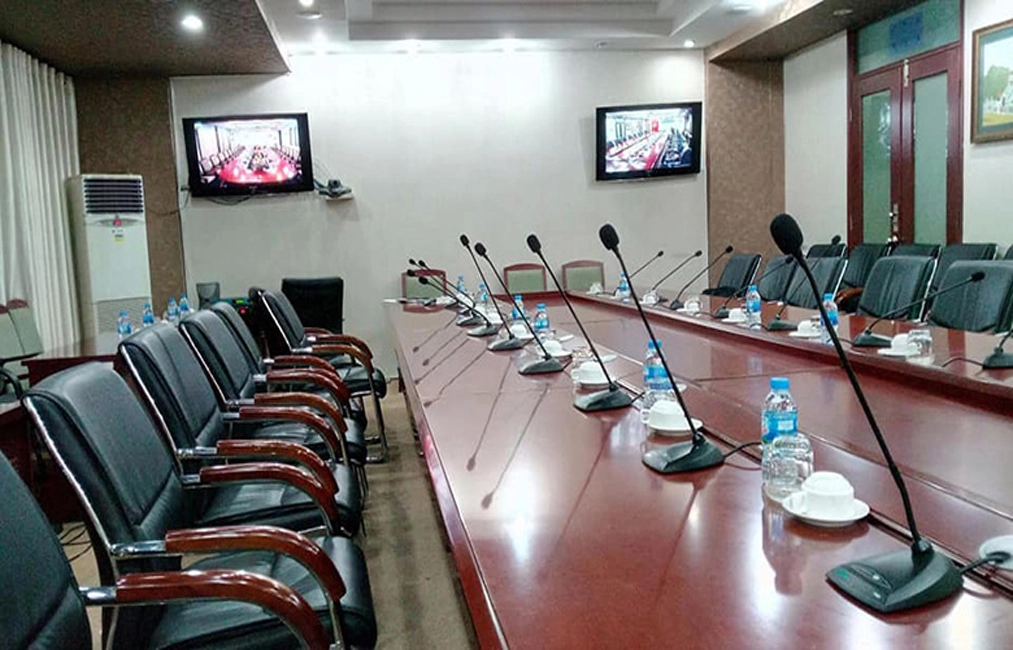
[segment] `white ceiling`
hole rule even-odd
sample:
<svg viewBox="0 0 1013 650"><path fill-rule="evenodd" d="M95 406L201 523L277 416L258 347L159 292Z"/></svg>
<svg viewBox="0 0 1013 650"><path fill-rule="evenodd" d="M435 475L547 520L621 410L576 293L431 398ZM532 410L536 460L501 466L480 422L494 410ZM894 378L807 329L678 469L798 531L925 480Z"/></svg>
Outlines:
<svg viewBox="0 0 1013 650"><path fill-rule="evenodd" d="M283 50L292 55L341 52L405 51L414 48L422 52L559 49L669 49L686 47L689 39L698 47L707 47L744 27L780 4L784 0L314 0L308 9L298 0L258 0L280 39ZM299 13L319 13L319 17L310 20Z"/></svg>

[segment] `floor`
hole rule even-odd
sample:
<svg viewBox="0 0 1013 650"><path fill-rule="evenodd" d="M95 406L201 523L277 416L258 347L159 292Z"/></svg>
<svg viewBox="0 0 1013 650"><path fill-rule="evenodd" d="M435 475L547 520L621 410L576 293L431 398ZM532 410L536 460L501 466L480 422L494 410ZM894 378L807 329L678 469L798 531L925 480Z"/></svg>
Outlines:
<svg viewBox="0 0 1013 650"><path fill-rule="evenodd" d="M477 648L472 626L460 593L455 567L444 543L444 534L423 462L416 451L403 398L392 385L383 406L391 448L388 462L368 467L371 492L365 515L366 535L356 539L367 558L379 631L378 649L415 649L438 648L442 650ZM79 583L92 586L98 584L95 559L80 523L65 526L61 538ZM93 608L88 611L92 622L94 648L99 649L100 610Z"/></svg>

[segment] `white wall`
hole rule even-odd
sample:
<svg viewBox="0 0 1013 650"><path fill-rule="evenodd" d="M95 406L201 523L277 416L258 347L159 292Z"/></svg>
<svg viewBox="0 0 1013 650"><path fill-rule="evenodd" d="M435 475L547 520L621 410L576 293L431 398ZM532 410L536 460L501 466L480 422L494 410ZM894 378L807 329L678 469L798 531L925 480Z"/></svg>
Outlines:
<svg viewBox="0 0 1013 650"><path fill-rule="evenodd" d="M278 288L281 277L339 275L346 279L346 329L384 346L380 366L394 370L380 297L400 295L399 279L409 257L420 257L453 276L462 271L472 289L477 277L457 237L463 232L487 245L497 265L534 260L524 243L529 232L538 232L550 262L557 267L571 258L607 259L596 232L606 220L616 224L631 266L664 247L669 267L679 254L706 248L706 175L636 183L607 184L594 182L594 108L601 105L703 99L704 89L702 53L695 51L624 53L584 52L336 55L293 59L291 75L174 79L172 84L180 178L187 178L180 120L184 117L308 110L315 168L337 176L354 189L355 201L330 203L309 194L257 199L226 207L201 199L180 200L188 285L218 279L225 295L243 295L251 284ZM616 266L607 260L608 284L615 283Z"/></svg>
<svg viewBox="0 0 1013 650"><path fill-rule="evenodd" d="M805 233L807 243L828 242L835 234L847 239L847 35L842 33L785 59L784 65L785 177L786 211L798 219Z"/></svg>
<svg viewBox="0 0 1013 650"><path fill-rule="evenodd" d="M970 143L970 128L972 116L971 93L973 42L972 31L1013 18L1013 4L1008 0L965 0L965 92L964 193L964 240L969 241L996 241L1002 246L1009 246L1013 240L1013 140L992 143L974 144Z"/></svg>

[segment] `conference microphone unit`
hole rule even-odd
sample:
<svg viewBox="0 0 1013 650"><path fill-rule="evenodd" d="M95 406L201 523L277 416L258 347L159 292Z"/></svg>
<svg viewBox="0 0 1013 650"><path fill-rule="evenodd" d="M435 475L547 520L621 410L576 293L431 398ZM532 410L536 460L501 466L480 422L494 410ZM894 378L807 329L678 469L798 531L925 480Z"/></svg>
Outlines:
<svg viewBox="0 0 1013 650"><path fill-rule="evenodd" d="M748 291L748 285L727 298L711 316L717 319L727 318L729 315L729 311L726 306L734 299L743 297ZM794 259L791 258L772 268L767 268L765 271L753 284L759 285L767 276L775 272L778 272L787 267L795 264Z"/></svg>
<svg viewBox="0 0 1013 650"><path fill-rule="evenodd" d="M659 259L664 256L664 250L659 250L656 255L651 258L634 271L631 275L627 276L627 280L630 281L637 275L649 266Z"/></svg>
<svg viewBox="0 0 1013 650"><path fill-rule="evenodd" d="M490 350L496 351L515 350L523 347L527 343L515 336L511 331L504 315L496 299L491 293L491 288L470 246L470 242L466 235L462 234L460 238L461 243L467 248L474 262L482 282L484 284L497 313L501 324L507 333L507 338L494 341L486 347ZM476 244L477 249L480 244Z"/></svg>
<svg viewBox="0 0 1013 650"><path fill-rule="evenodd" d="M826 574L827 579L843 592L867 607L880 612L891 612L915 608L950 596L962 588L962 578L952 561L934 549L919 533L906 486L834 328L828 328L829 335L902 498L908 526L913 540L909 549L882 554L835 567ZM797 223L790 215L780 214L771 221L770 230L773 238L781 251L794 257L802 269L817 300L817 306L825 323L828 319L815 279L801 251L803 235Z"/></svg>
<svg viewBox="0 0 1013 650"><path fill-rule="evenodd" d="M560 372L565 368L562 362L551 355L546 349L542 340L537 335L523 310L517 309L528 331L533 335L533 339L541 350L542 358L527 363L518 369L519 373L524 375ZM486 247L479 241L475 246L475 251L481 258L485 259L507 296L511 295L504 279L490 259ZM521 340L521 348L525 342ZM507 331L511 330L508 324Z"/></svg>
<svg viewBox="0 0 1013 650"><path fill-rule="evenodd" d="M922 298L890 311L875 320L860 333L852 342L852 347L890 347L892 343L891 337L873 334L872 329L882 321L895 318L907 312L912 308L933 299L938 296L969 284L979 282L984 279L985 275L984 271L977 271L964 280L929 293Z"/></svg>
<svg viewBox="0 0 1013 650"><path fill-rule="evenodd" d="M654 345L679 404L692 433L691 441L649 451L641 458L644 464L658 472L669 473L676 473L703 469L721 464L724 459L720 450L706 439L695 425L664 355L640 303L635 291L631 285L631 297L642 320L650 340ZM612 224L605 224L599 231L599 236L604 247L615 255L624 273L626 269L625 263L619 249L619 237Z"/></svg>
<svg viewBox="0 0 1013 650"><path fill-rule="evenodd" d="M721 259L726 255L733 252L734 247L729 245L713 260L687 282L678 294L676 298L671 301L669 308L674 310L682 308L684 305L681 298L685 291L699 278L708 271Z"/></svg>
<svg viewBox="0 0 1013 650"><path fill-rule="evenodd" d="M469 335L482 337L495 335L506 322L499 310L499 307L494 298L492 298L493 303L496 307L496 310L500 317L500 323L492 323L486 319L487 323L483 328L474 330L474 335L469 331ZM489 292L489 286L471 248L469 240L465 234L460 234L460 240L463 246L467 249L472 260L478 272L482 282L485 286L487 295Z"/></svg>
<svg viewBox="0 0 1013 650"><path fill-rule="evenodd" d="M585 395L577 395L574 400L574 406L583 412L590 412L622 408L631 406L633 402L632 398L618 386L609 374L604 363L591 338L587 333L572 304L550 265L544 257L540 241L535 234L530 234L527 238L527 244L530 250L539 258L549 274L569 310L595 358L602 370L608 385L608 389Z"/></svg>
<svg viewBox="0 0 1013 650"><path fill-rule="evenodd" d="M1004 346L1013 334L1012 328L1001 340L993 352L983 360L983 367L987 369L1006 369L1013 368L1013 353L1008 353L1004 351Z"/></svg>
<svg viewBox="0 0 1013 650"><path fill-rule="evenodd" d="M485 315L472 307L468 306L456 296L449 292L435 283L430 283L429 278L424 275L420 275L415 271L410 269L406 272L410 277L414 277L423 285L436 287L439 291L448 297L472 315L468 318L456 320L459 326L467 326L484 322L486 325L469 330L466 332L469 336L478 337L490 336L494 334L498 331L498 327L494 327Z"/></svg>

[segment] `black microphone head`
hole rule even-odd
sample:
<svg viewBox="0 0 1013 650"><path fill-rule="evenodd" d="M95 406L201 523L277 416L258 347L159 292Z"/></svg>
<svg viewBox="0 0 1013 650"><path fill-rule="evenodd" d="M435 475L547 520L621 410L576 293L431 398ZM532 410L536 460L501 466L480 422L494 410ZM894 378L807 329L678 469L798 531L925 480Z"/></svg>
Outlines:
<svg viewBox="0 0 1013 650"><path fill-rule="evenodd" d="M842 239L840 235L835 235L831 240L830 244L834 246L835 246L840 243L841 239Z"/></svg>
<svg viewBox="0 0 1013 650"><path fill-rule="evenodd" d="M619 237L614 227L610 224L604 224L599 231L599 236L602 243L607 250L615 251L619 244Z"/></svg>
<svg viewBox="0 0 1013 650"><path fill-rule="evenodd" d="M482 242L477 242L474 247L475 252L480 256L485 257L487 249Z"/></svg>
<svg viewBox="0 0 1013 650"><path fill-rule="evenodd" d="M421 259L419 259L418 261L417 259L418 266L422 268L428 268L427 264Z"/></svg>
<svg viewBox="0 0 1013 650"><path fill-rule="evenodd" d="M410 266L415 266L417 265L416 261L412 258L410 258L409 257L408 262Z"/></svg>
<svg viewBox="0 0 1013 650"><path fill-rule="evenodd" d="M657 257L659 258L663 256L664 255L664 251L663 250L659 250L656 256Z"/></svg>
<svg viewBox="0 0 1013 650"><path fill-rule="evenodd" d="M530 234L527 238L527 244L529 248L532 252L538 254L541 250L541 244L539 238L534 234Z"/></svg>
<svg viewBox="0 0 1013 650"><path fill-rule="evenodd" d="M463 246L467 248L468 247L470 242L468 237L464 234L461 234L459 239Z"/></svg>
<svg viewBox="0 0 1013 650"><path fill-rule="evenodd" d="M415 277L417 276L417 272L413 269L407 269L406 274L410 277Z"/></svg>
<svg viewBox="0 0 1013 650"><path fill-rule="evenodd" d="M980 270L973 273L969 278L971 282L979 282L985 278L985 272Z"/></svg>
<svg viewBox="0 0 1013 650"><path fill-rule="evenodd" d="M703 251L701 250L697 250L694 254L693 256L695 257L699 257L703 255Z"/></svg>
<svg viewBox="0 0 1013 650"><path fill-rule="evenodd" d="M423 275L417 275L417 279L421 284L428 285L429 281L427 277Z"/></svg>
<svg viewBox="0 0 1013 650"><path fill-rule="evenodd" d="M728 245L730 246L727 246L724 252L727 254L729 254L733 252L734 251L734 247L732 245Z"/></svg>
<svg viewBox="0 0 1013 650"><path fill-rule="evenodd" d="M797 257L801 256L801 250L804 238L801 230L794 218L786 213L782 213L775 217L770 224L770 231L773 239L778 247L784 254L788 254Z"/></svg>

